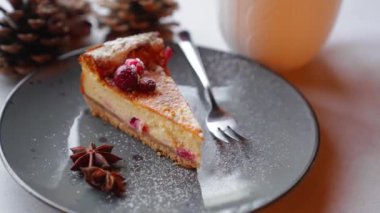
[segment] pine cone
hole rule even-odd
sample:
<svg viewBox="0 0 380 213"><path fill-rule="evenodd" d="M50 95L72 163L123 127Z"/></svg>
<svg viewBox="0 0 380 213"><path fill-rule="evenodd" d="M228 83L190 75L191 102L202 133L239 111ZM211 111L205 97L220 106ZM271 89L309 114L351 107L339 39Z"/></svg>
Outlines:
<svg viewBox="0 0 380 213"><path fill-rule="evenodd" d="M85 18L85 14L89 11L89 5L83 0L55 0L7 0L12 8L9 12L0 6L0 11L4 14L0 20L0 71L11 71L23 75L30 73L36 66L50 61L56 58L58 54L62 53L64 44L89 34L91 25Z"/></svg>
<svg viewBox="0 0 380 213"><path fill-rule="evenodd" d="M109 10L109 14L106 16L100 16L99 19L101 23L110 27L110 32L109 39L117 36L137 34L138 33L152 31L158 31L165 39L170 40L172 35L170 27L177 24L173 22L169 23L161 23L160 20L165 17L172 15L174 11L178 8L178 4L173 0L98 0L100 5Z"/></svg>

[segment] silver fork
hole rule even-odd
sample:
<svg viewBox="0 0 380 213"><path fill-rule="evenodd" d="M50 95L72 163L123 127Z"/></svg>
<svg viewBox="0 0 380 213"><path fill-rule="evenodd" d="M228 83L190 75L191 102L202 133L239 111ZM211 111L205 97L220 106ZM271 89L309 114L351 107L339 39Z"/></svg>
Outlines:
<svg viewBox="0 0 380 213"><path fill-rule="evenodd" d="M192 44L190 33L184 30L177 32L177 37L178 43L181 49L195 72L200 80L206 95L208 96L211 105L209 113L206 119L206 123L207 127L212 135L217 139L223 142L228 143L232 140L239 141L247 141L248 139L240 134L237 128L237 124L234 118L227 112L220 107L217 103L212 92L211 85L207 75L199 53L196 47Z"/></svg>

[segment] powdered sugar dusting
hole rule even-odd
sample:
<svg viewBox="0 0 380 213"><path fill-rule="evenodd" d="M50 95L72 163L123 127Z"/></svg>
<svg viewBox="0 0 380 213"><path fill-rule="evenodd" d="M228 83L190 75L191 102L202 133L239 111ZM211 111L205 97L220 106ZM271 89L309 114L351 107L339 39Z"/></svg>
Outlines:
<svg viewBox="0 0 380 213"><path fill-rule="evenodd" d="M149 43L154 41L154 39L157 39L157 35L154 33L144 33L144 34L114 39L116 40L106 42L100 47L90 51L90 52L87 53L95 58L109 58L113 57L117 52L124 51L128 52L135 49L140 46L143 45L149 44ZM160 42L162 42L162 39L159 39Z"/></svg>
<svg viewBox="0 0 380 213"><path fill-rule="evenodd" d="M237 56L202 49L201 54L214 87L215 96L222 106L239 121L239 130L252 140L244 143L232 143L226 144L214 141L206 131L201 168L197 171L185 169L173 164L171 160L157 155L153 150L90 114L79 92L79 66L75 57L48 70L39 72L29 80L35 84L24 84L12 98L12 104L7 106L0 131L3 151L14 172L31 188L45 198L70 210L80 212L199 212L207 211L246 212L253 210L269 202L291 187L303 173L309 164L313 153L316 135L314 121L309 110L299 95L283 81L267 72L261 67ZM121 173L126 177L127 191L126 196L120 199L108 194L97 191L87 184L80 173L69 171L72 163L69 157L69 144L88 146L91 142L114 145L114 153L125 158L119 164ZM202 95L196 87L197 83L188 64L181 54L178 48L174 47L174 56L169 64L173 78L180 86L181 91L204 130L207 105Z"/></svg>

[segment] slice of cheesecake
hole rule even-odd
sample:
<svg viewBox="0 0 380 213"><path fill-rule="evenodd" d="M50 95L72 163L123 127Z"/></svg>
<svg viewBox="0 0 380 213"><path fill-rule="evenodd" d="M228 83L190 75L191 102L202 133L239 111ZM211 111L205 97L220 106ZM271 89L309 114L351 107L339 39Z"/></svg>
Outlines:
<svg viewBox="0 0 380 213"><path fill-rule="evenodd" d="M107 42L88 50L80 56L80 63L82 67L81 82L81 91L93 115L99 117L141 141L153 149L173 160L183 167L196 168L200 166L202 144L204 139L202 131L185 100L170 75L166 65L169 53L157 33L144 33Z"/></svg>

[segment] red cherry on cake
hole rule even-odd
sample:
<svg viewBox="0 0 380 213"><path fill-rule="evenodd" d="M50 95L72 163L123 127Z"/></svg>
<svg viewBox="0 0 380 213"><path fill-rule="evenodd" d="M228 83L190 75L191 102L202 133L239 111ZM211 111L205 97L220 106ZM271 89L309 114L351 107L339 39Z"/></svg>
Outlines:
<svg viewBox="0 0 380 213"><path fill-rule="evenodd" d="M126 59L124 64L132 68L134 68L139 75L142 75L145 69L144 63L138 58L130 58Z"/></svg>
<svg viewBox="0 0 380 213"><path fill-rule="evenodd" d="M140 79L138 87L141 92L150 92L155 90L156 86L156 85L155 81L152 80L147 78L143 78L141 79Z"/></svg>
<svg viewBox="0 0 380 213"><path fill-rule="evenodd" d="M114 78L113 79L116 86L120 89L126 91L128 91L136 89L138 86L139 79L139 75L137 74L136 70L124 64L117 68L117 69L114 74Z"/></svg>

